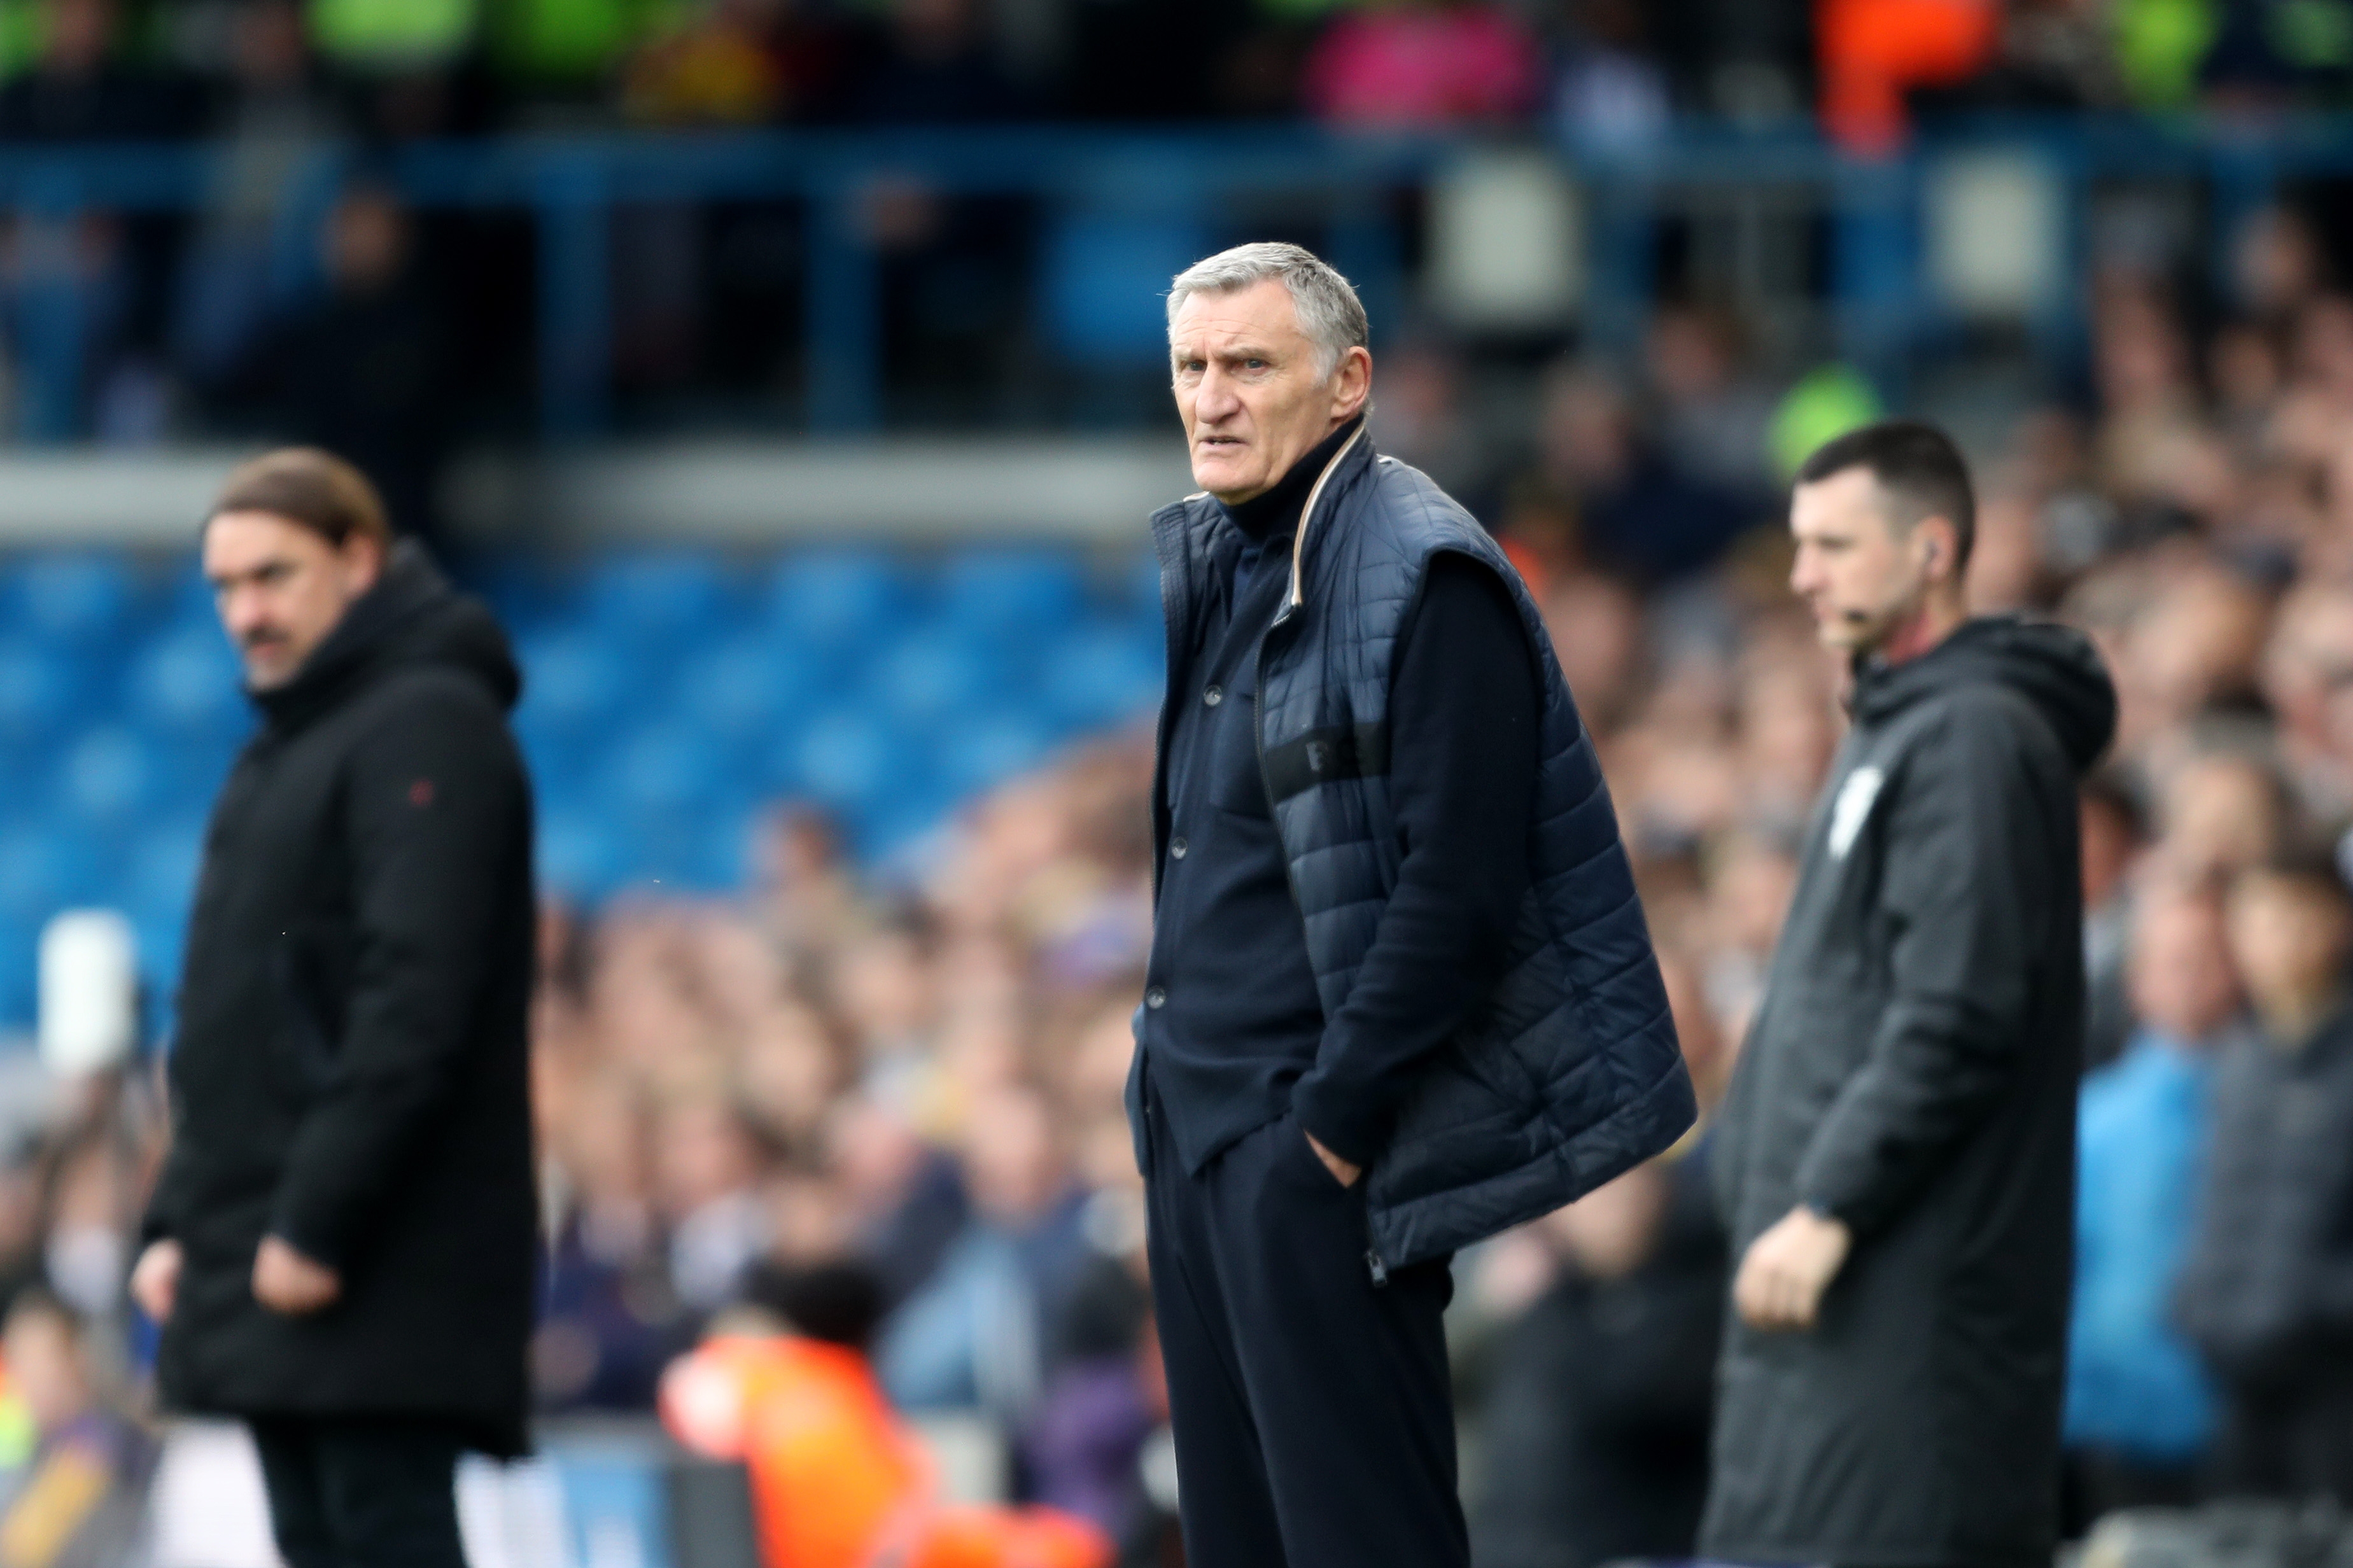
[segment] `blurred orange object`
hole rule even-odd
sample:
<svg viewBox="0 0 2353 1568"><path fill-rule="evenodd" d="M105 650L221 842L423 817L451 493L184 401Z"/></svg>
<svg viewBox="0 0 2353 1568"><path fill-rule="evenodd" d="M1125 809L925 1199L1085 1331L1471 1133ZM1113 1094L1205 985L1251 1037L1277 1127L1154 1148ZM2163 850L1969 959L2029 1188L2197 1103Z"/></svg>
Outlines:
<svg viewBox="0 0 2353 1568"><path fill-rule="evenodd" d="M879 1539L932 1492L931 1468L920 1447L897 1419L862 1353L849 1348L786 1335L714 1338L672 1365L663 1378L659 1405L666 1426L687 1447L712 1458L743 1459L750 1473L765 1568L866 1568Z"/></svg>
<svg viewBox="0 0 2353 1568"><path fill-rule="evenodd" d="M1830 134L1850 151L1869 154L1891 151L1902 143L1908 129L1904 94L1915 87L1957 84L1991 65L2000 38L2001 6L1988 0L1817 0L1816 17L1824 124Z"/></svg>
<svg viewBox="0 0 2353 1568"><path fill-rule="evenodd" d="M907 1560L905 1568L1111 1568L1114 1548L1094 1525L1053 1510L970 1507L940 1509L923 1522L920 1543Z"/></svg>
<svg viewBox="0 0 2353 1568"><path fill-rule="evenodd" d="M934 1470L921 1443L892 1410L865 1355L852 1348L793 1336L716 1336L671 1365L662 1380L659 1402L664 1425L681 1444L710 1458L742 1459L750 1475L765 1568L1111 1568L1115 1549L1103 1531L1086 1521L1053 1510L946 1506L936 1503Z"/></svg>

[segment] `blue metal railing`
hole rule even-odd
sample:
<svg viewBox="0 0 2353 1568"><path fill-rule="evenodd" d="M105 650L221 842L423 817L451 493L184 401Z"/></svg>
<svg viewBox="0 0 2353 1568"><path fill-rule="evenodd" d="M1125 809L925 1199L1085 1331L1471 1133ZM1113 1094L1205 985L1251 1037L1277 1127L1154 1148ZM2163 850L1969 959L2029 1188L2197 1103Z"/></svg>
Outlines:
<svg viewBox="0 0 2353 1568"><path fill-rule="evenodd" d="M1293 193L1311 194L1336 262L1364 287L1377 323L1396 319L1409 283L1398 193L1420 187L1476 142L1447 136L1343 136L1304 128L1144 133L1037 127L913 131L535 138L414 145L377 166L419 207L526 211L536 228L535 345L539 428L553 440L596 437L612 423L612 221L617 207L641 203L786 202L803 205L805 410L814 430L871 430L882 417L882 297L862 205L881 182L909 183L942 195L1029 196L1059 212L1213 214L1233 203ZM2217 260L2284 179L2353 173L2353 119L2318 118L2250 126L2088 119L1992 121L1936 128L1901 156L1869 162L1840 153L1802 125L1762 132L1685 123L1660 142L1630 150L1556 149L1582 188L1589 215L1583 328L1601 342L1630 341L1651 302L1658 219L1684 187L1775 184L1810 188L1831 228L1827 303L1839 352L1889 377L1936 313L1924 294L1917 252L1923 175L1935 158L1961 148L2015 147L2041 158L2068 194L2073 262L2082 261L2084 196L2092 181L2119 176L2189 178L2205 184ZM215 188L225 150L206 144L66 150L0 149L0 212L62 229L86 212L196 212ZM20 275L13 320L22 435L39 440L76 436L88 345L88 284L70 265ZM346 149L322 148L285 184L277 210L269 265L283 293L314 269L319 228L353 163ZM2063 346L2079 330L2076 300L2048 300L2035 324L2048 344Z"/></svg>

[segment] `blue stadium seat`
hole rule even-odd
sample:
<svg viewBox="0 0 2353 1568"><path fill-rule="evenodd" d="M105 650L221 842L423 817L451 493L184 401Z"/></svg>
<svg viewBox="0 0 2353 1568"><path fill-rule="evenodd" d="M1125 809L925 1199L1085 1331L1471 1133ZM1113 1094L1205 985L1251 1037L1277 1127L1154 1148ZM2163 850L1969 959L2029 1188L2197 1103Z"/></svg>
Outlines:
<svg viewBox="0 0 2353 1568"><path fill-rule="evenodd" d="M253 710L242 691L242 675L237 657L218 626L182 626L150 643L133 660L124 687L131 716L138 721L173 734L239 734L253 722Z"/></svg>
<svg viewBox="0 0 2353 1568"><path fill-rule="evenodd" d="M0 741L12 749L33 747L51 738L63 721L84 705L88 673L83 665L63 650L18 642L0 646Z"/></svg>
<svg viewBox="0 0 2353 1568"><path fill-rule="evenodd" d="M819 691L822 674L813 655L804 647L755 635L746 635L690 656L676 676L675 710L685 722L735 745L765 742L784 724L796 721Z"/></svg>
<svg viewBox="0 0 2353 1568"><path fill-rule="evenodd" d="M906 727L919 727L982 703L1000 703L1011 698L1007 663L993 644L942 627L927 627L913 634L857 674L852 683L892 720Z"/></svg>
<svg viewBox="0 0 2353 1568"><path fill-rule="evenodd" d="M711 736L683 725L663 724L639 731L622 741L608 760L598 791L606 807L626 818L642 815L695 811L711 804L723 790L723 759Z"/></svg>
<svg viewBox="0 0 2353 1568"><path fill-rule="evenodd" d="M833 654L878 636L904 620L913 611L914 596L907 572L894 556L879 551L822 550L789 553L780 560L770 579L759 612L772 634L781 641Z"/></svg>
<svg viewBox="0 0 2353 1568"><path fill-rule="evenodd" d="M535 848L537 874L541 883L562 899L592 901L611 891L622 879L619 829L601 814L586 810L549 811L540 814Z"/></svg>
<svg viewBox="0 0 2353 1568"><path fill-rule="evenodd" d="M60 910L103 900L107 889L97 837L69 824L37 822L20 826L0 839L0 922L16 922L35 931Z"/></svg>
<svg viewBox="0 0 2353 1568"><path fill-rule="evenodd" d="M1080 629L1056 645L1042 672L1041 703L1057 722L1072 729L1124 723L1155 712L1165 693L1165 640L1159 626L1141 627L1132 623L1100 623Z"/></svg>
<svg viewBox="0 0 2353 1568"><path fill-rule="evenodd" d="M934 773L952 799L958 799L1005 782L1043 763L1051 752L1059 737L1040 716L1031 711L1000 710L970 716L948 726L941 737Z"/></svg>
<svg viewBox="0 0 2353 1568"><path fill-rule="evenodd" d="M952 625L982 634L1031 639L1050 637L1081 613L1086 598L1086 578L1080 562L1069 552L994 550L965 552L945 563L940 574L940 613Z"/></svg>
<svg viewBox="0 0 2353 1568"><path fill-rule="evenodd" d="M1156 635L1165 636L1165 616L1161 567L1156 552L1147 547L1138 553L1125 574L1125 590L1123 596L1133 614L1152 627Z"/></svg>
<svg viewBox="0 0 2353 1568"><path fill-rule="evenodd" d="M35 555L20 561L9 574L10 621L37 637L61 647L88 650L102 647L121 630L136 596L136 581L125 559L100 553L62 552Z"/></svg>
<svg viewBox="0 0 2353 1568"><path fill-rule="evenodd" d="M120 725L105 725L84 733L60 754L56 775L56 805L60 813L83 827L111 828L132 821L156 792L159 771L156 747L140 732Z"/></svg>
<svg viewBox="0 0 2353 1568"><path fill-rule="evenodd" d="M726 580L719 563L707 554L664 552L620 554L599 561L589 569L580 599L581 616L593 635L617 637L635 647L668 647L685 638L709 635L713 627L728 619L733 607Z"/></svg>
<svg viewBox="0 0 2353 1568"><path fill-rule="evenodd" d="M523 671L523 692L516 720L526 731L542 731L553 736L574 737L604 730L613 716L644 697L644 668L625 658L621 650L583 630L568 629L523 644L517 651Z"/></svg>
<svg viewBox="0 0 2353 1568"><path fill-rule="evenodd" d="M138 924L174 924L185 921L190 910L203 851L204 818L197 816L184 816L148 828L139 836L128 856L119 887L121 905Z"/></svg>
<svg viewBox="0 0 2353 1568"><path fill-rule="evenodd" d="M902 744L877 713L866 708L838 709L786 738L778 781L791 793L802 793L836 808L854 807L893 784L922 773L920 752Z"/></svg>

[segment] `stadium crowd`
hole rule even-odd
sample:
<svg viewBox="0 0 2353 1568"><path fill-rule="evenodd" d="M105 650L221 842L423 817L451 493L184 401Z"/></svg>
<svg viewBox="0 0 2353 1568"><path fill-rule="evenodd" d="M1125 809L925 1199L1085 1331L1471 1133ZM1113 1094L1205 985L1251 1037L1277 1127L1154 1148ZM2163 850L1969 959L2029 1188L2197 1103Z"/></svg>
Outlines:
<svg viewBox="0 0 2353 1568"><path fill-rule="evenodd" d="M2283 210L2242 254L2234 314L2202 322L2158 278L2115 268L2097 278L2089 389L1997 432L1982 458L1976 605L2059 615L2096 637L2124 703L2117 748L2083 800L2090 1017L2069 1427L2073 1522L2116 1507L2244 1490L2352 1499L2353 1029L2342 1014L2353 934L2342 847L2353 808L2353 312L2310 229ZM1098 1521L1141 1563L1166 1561L1171 1521L1145 1459L1166 1417L1142 1277L1141 1190L1121 1097L1149 930L1151 731L1139 721L980 800L881 867L853 864L819 813L780 804L741 896L697 902L644 895L544 915L534 1052L551 1251L533 1370L546 1412L651 1411L666 1369L704 1332L821 1267L855 1262L878 1284L885 1316L871 1348L883 1389L903 1411L976 1413L1005 1439L1013 1492ZM1377 438L1480 504L1546 605L1558 654L1603 753L1704 1107L1722 1093L1791 890L1796 841L1839 735L1840 676L1787 597L1775 443L1842 410L1751 378L1724 319L1672 310L1653 323L1640 363L1564 362L1516 441L1473 419L1438 354L1409 351L1388 364ZM1582 1563L1687 1546L1704 1489L1711 1383L1727 1260L1705 1185L1705 1126L1683 1147L1567 1210L1462 1258L1455 1323L1472 1517L1485 1563ZM43 1286L7 1329L11 1384L0 1455L37 1468L63 1443L133 1479L147 1451L133 1429L146 1338L121 1294L135 1217L162 1132L150 1083L139 1076L27 1095L0 1175L0 1274Z"/></svg>

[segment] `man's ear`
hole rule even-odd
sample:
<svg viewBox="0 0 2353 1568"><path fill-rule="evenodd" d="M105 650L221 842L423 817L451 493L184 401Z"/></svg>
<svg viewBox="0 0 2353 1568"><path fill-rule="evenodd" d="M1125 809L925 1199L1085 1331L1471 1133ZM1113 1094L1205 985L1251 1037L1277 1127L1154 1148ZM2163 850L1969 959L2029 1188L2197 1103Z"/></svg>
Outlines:
<svg viewBox="0 0 2353 1568"><path fill-rule="evenodd" d="M381 577L389 549L385 542L369 536L354 534L348 537L339 548L356 593L366 593Z"/></svg>
<svg viewBox="0 0 2353 1568"><path fill-rule="evenodd" d="M1347 348L1335 369L1333 379L1335 418L1344 420L1355 417L1368 404L1372 373L1372 360L1368 350L1359 345Z"/></svg>
<svg viewBox="0 0 2353 1568"><path fill-rule="evenodd" d="M1959 581L1957 532L1949 520L1941 516L1931 516L1915 526L1914 533L1924 575L1933 582L1953 583Z"/></svg>

